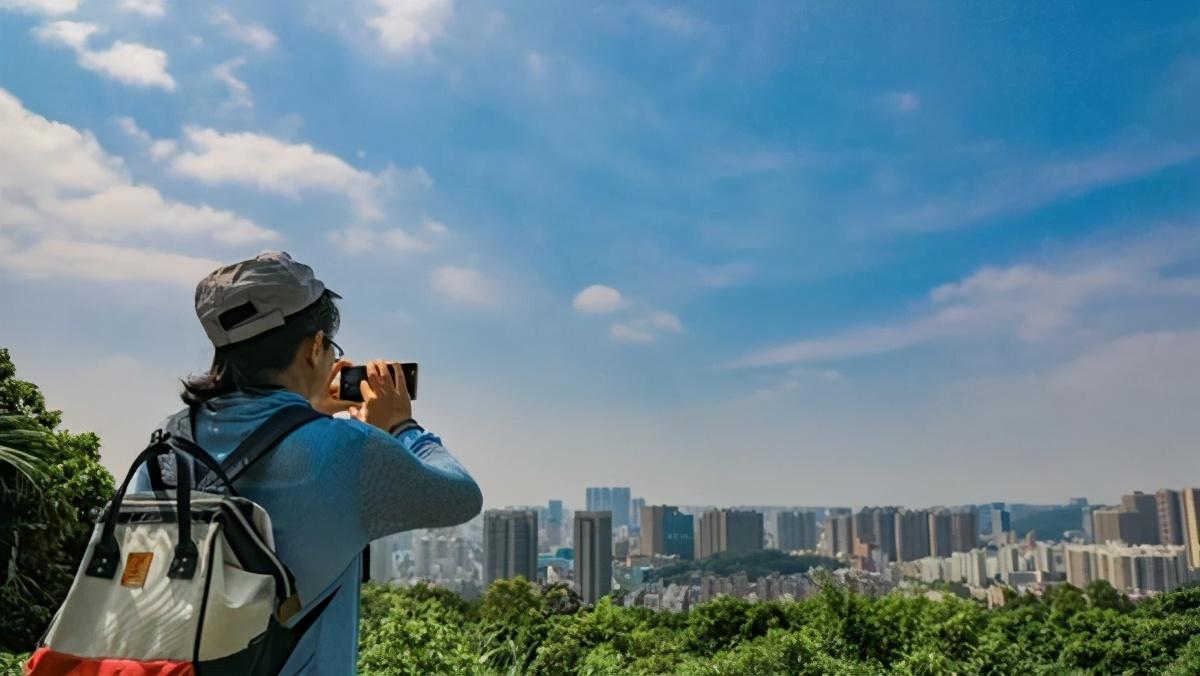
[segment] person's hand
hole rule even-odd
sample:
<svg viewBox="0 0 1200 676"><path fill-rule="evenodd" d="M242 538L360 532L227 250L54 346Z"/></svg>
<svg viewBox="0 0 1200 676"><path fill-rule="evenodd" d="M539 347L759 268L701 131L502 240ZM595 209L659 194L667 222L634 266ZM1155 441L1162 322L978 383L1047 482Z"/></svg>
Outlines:
<svg viewBox="0 0 1200 676"><path fill-rule="evenodd" d="M367 363L367 378L360 383L360 389L364 402L359 406L351 406L349 410L351 415L361 421L387 431L400 423L412 417L412 405L407 390L402 370L399 364L395 364L394 376L388 371L388 363L383 360L373 360Z"/></svg>
<svg viewBox="0 0 1200 676"><path fill-rule="evenodd" d="M355 405L355 402L346 401L339 398L340 388L339 377L342 370L348 366L352 366L353 362L343 359L335 363L331 369L328 380L328 384L324 393L309 401L315 410L331 416L339 412L346 411Z"/></svg>

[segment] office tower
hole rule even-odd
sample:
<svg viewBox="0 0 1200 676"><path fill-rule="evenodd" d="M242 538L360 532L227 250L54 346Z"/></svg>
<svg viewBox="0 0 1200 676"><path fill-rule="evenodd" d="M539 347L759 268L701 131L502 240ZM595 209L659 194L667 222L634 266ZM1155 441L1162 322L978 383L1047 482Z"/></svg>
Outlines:
<svg viewBox="0 0 1200 676"><path fill-rule="evenodd" d="M913 561L930 555L929 512L922 510L913 510L901 509L896 512L894 517L895 525L895 535L897 551L896 562Z"/></svg>
<svg viewBox="0 0 1200 676"><path fill-rule="evenodd" d="M952 515L948 510L940 509L929 512L929 550L931 556L943 558L948 557L954 551L953 544L953 520Z"/></svg>
<svg viewBox="0 0 1200 676"><path fill-rule="evenodd" d="M763 517L761 512L753 511L723 510L710 510L702 515L700 521L698 545L698 558L703 559L720 552L750 551L763 549Z"/></svg>
<svg viewBox="0 0 1200 676"><path fill-rule="evenodd" d="M991 532L994 539L999 538L1003 533L1011 532L1011 517L1009 511L1007 511L1005 503L1001 502L993 502L991 505L991 522L992 528Z"/></svg>
<svg viewBox="0 0 1200 676"><path fill-rule="evenodd" d="M1167 545L1184 545L1182 517L1182 500L1179 491L1163 489L1156 492L1156 506L1158 519L1159 539L1160 544Z"/></svg>
<svg viewBox="0 0 1200 676"><path fill-rule="evenodd" d="M968 510L956 511L951 514L951 528L952 550L956 552L967 552L976 548L978 541L978 513L972 508Z"/></svg>
<svg viewBox="0 0 1200 676"><path fill-rule="evenodd" d="M547 546L550 550L561 545L563 541L562 533L563 511L563 504L561 500L554 499L548 502L546 529Z"/></svg>
<svg viewBox="0 0 1200 676"><path fill-rule="evenodd" d="M1091 543L1096 542L1094 526L1094 513L1097 507L1088 505L1081 507L1081 511L1082 529L1084 533L1086 542Z"/></svg>
<svg viewBox="0 0 1200 676"><path fill-rule="evenodd" d="M1094 539L1097 544L1104 544L1110 542L1121 542L1128 545L1141 544L1159 544L1159 523L1158 506L1156 496L1148 495L1139 491L1122 497L1122 504L1118 507L1096 509L1092 511Z"/></svg>
<svg viewBox="0 0 1200 676"><path fill-rule="evenodd" d="M878 536L875 530L875 516L873 508L866 508L853 515L853 533L855 542L860 544L878 546Z"/></svg>
<svg viewBox="0 0 1200 676"><path fill-rule="evenodd" d="M574 512L575 552L575 588L585 604L594 604L611 590L612 574L612 512Z"/></svg>
<svg viewBox="0 0 1200 676"><path fill-rule="evenodd" d="M494 580L522 576L532 582L536 582L537 564L537 512L530 510L487 510L484 515L484 585L490 585Z"/></svg>
<svg viewBox="0 0 1200 676"><path fill-rule="evenodd" d="M815 512L807 511L783 511L778 513L776 518L777 530L777 547L783 551L806 550L812 550L816 548L818 537Z"/></svg>
<svg viewBox="0 0 1200 676"><path fill-rule="evenodd" d="M636 531L640 531L641 523L641 511L644 506L645 508L645 499L640 497L631 500L630 525Z"/></svg>
<svg viewBox="0 0 1200 676"><path fill-rule="evenodd" d="M852 540L854 519L852 515L844 513L840 514L831 514L825 519L821 544L821 550L824 555L833 558L844 558L853 554L853 547Z"/></svg>
<svg viewBox="0 0 1200 676"><path fill-rule="evenodd" d="M695 537L694 516L681 513L673 505L643 506L640 517L641 525L640 551L642 555L652 556L677 556L683 560L692 560L695 554Z"/></svg>
<svg viewBox="0 0 1200 676"><path fill-rule="evenodd" d="M586 501L587 511L611 511L613 515L613 529L630 525L631 491L630 487L589 487L586 491Z"/></svg>
<svg viewBox="0 0 1200 676"><path fill-rule="evenodd" d="M1184 543L1188 553L1189 565L1193 568L1200 568L1200 489L1194 488L1185 488L1181 493L1181 519L1184 535Z"/></svg>
<svg viewBox="0 0 1200 676"><path fill-rule="evenodd" d="M1110 542L1122 542L1122 528L1121 521L1123 517L1128 522L1128 516L1121 512L1119 508L1097 508L1092 511L1093 531L1094 540L1096 544L1104 544ZM1124 530L1128 532L1132 530L1127 524Z"/></svg>
<svg viewBox="0 0 1200 676"><path fill-rule="evenodd" d="M1129 533L1123 533L1125 542L1129 544L1159 544L1159 525L1157 500L1155 495L1146 494L1141 491L1136 491L1131 495L1122 496L1121 510L1132 515L1126 519L1130 529Z"/></svg>
<svg viewBox="0 0 1200 676"><path fill-rule="evenodd" d="M861 535L859 530L854 530L854 536L859 542L874 545L887 562L897 561L895 518L897 507L865 507L852 522L854 526L862 526Z"/></svg>

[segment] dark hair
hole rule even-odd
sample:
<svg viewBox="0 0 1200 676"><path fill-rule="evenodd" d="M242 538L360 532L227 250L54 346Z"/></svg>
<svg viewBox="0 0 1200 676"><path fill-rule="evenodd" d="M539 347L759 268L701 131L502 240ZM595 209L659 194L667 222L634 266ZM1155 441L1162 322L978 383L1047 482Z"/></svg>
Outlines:
<svg viewBox="0 0 1200 676"><path fill-rule="evenodd" d="M211 368L208 372L181 380L184 389L181 396L185 404L192 406L232 392L270 384L273 377L290 366L302 341L320 330L331 340L340 326L340 314L331 294L327 290L321 297L305 308L287 317L283 325L246 340L216 348Z"/></svg>

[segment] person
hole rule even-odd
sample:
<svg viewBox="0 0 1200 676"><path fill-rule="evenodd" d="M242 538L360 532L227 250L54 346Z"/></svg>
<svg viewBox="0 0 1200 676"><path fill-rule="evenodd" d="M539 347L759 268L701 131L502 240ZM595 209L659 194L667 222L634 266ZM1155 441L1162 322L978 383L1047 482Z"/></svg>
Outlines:
<svg viewBox="0 0 1200 676"><path fill-rule="evenodd" d="M362 550L374 539L408 529L456 526L478 515L483 499L477 483L436 437L413 420L411 402L399 367L392 377L384 360L369 361L360 404L338 399L339 371L350 365L333 339L341 323L335 295L308 268L285 253L272 251L212 272L196 287L195 310L216 350L209 372L184 380L183 401L193 410L193 440L220 461L274 412L287 405L306 404L329 415L348 411L349 417L318 418L294 431L234 483L238 493L262 505L271 514L277 555L294 574L302 608L297 617L328 597L330 601L295 648L281 674L352 674L356 671ZM146 466L140 470L134 487L144 491L151 487Z"/></svg>

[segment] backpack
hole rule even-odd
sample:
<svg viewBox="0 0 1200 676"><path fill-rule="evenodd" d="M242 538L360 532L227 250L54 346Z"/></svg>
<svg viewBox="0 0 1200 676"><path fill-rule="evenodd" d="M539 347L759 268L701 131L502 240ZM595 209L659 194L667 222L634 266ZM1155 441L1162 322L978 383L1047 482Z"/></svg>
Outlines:
<svg viewBox="0 0 1200 676"><path fill-rule="evenodd" d="M259 504L238 495L233 483L291 432L314 419L328 417L307 406L293 405L278 410L220 463L192 440L192 410L182 410L152 435L150 444L139 456L97 522L83 560L65 600L25 669L27 675L136 673L140 675L237 674L277 674L301 638L339 590L335 589L300 618L296 617L302 607L291 571L276 557L270 516ZM126 494L132 478L145 462L153 492Z"/></svg>

